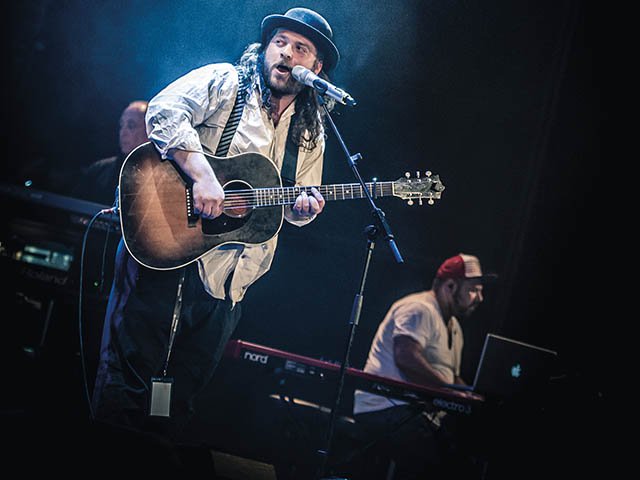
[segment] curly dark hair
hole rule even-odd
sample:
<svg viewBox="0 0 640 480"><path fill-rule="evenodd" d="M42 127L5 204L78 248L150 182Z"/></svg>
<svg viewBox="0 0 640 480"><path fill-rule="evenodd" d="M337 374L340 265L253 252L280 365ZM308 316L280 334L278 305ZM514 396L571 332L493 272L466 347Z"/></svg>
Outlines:
<svg viewBox="0 0 640 480"><path fill-rule="evenodd" d="M317 147L319 139L324 136L325 117L326 113L319 103L314 90L306 86L296 97L296 119L292 129L293 142L305 151L311 151ZM271 108L271 91L265 87L266 83L263 75L264 53L266 45L259 43L253 43L247 46L236 64L246 79L252 79L248 82L260 82L263 105L269 112ZM325 101L328 110L332 110L336 102L328 97ZM323 79L328 80L327 74L321 71L319 75Z"/></svg>

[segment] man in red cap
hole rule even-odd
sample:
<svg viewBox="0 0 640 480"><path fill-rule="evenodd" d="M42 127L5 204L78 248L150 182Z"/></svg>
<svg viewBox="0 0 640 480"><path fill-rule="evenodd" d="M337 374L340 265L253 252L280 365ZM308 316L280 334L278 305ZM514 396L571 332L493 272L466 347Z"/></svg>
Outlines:
<svg viewBox="0 0 640 480"><path fill-rule="evenodd" d="M463 343L463 334L459 321L470 316L483 301L483 282L489 275L483 275L478 257L461 253L444 261L438 269L430 290L410 294L394 302L378 328L370 348L364 371L370 373L411 383L431 385L466 384L460 376ZM399 478L407 479L451 477L452 462L447 461L443 448L447 447L437 439L446 414L434 408L422 413L406 402L356 389L354 397L354 416L375 438L389 433L389 455L395 461Z"/></svg>
<svg viewBox="0 0 640 480"><path fill-rule="evenodd" d="M299 65L324 78L338 63L339 55L329 23L317 12L304 8L292 8L284 14L268 15L261 23L260 42L249 45L237 63L215 63L196 68L170 84L149 101L146 117L146 128L149 139L161 158L171 160L190 182L195 213L204 219L213 219L223 215L225 195L221 182L225 172L215 171L205 155L236 157L245 152L259 153L272 160L287 185L321 185L324 149L324 115L316 91L296 81L292 75L292 68ZM167 431L172 438L192 415L195 396L207 385L240 318L240 303L250 286L270 269L277 243L277 235L262 243L229 243L202 254L198 259L177 269L159 270L137 263L122 243L118 247L114 280L103 332L101 352L92 404L95 417L101 420L138 429ZM297 226L305 226L323 211L325 200L314 187L311 194L301 193L283 208L285 220ZM235 157L226 162L240 162Z"/></svg>

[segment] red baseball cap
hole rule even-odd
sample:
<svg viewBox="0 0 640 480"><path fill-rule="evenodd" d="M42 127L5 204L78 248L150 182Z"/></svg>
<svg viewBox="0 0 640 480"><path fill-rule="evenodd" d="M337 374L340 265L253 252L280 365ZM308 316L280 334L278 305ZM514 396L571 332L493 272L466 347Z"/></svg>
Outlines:
<svg viewBox="0 0 640 480"><path fill-rule="evenodd" d="M479 260L476 256L461 253L445 260L437 270L436 277L442 279L478 279L485 280L491 278L495 278L496 274L483 274Z"/></svg>

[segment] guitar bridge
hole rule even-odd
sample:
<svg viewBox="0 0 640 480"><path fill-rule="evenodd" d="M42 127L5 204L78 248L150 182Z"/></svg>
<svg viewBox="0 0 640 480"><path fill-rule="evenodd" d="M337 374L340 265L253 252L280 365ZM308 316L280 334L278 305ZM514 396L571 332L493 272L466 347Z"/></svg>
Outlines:
<svg viewBox="0 0 640 480"><path fill-rule="evenodd" d="M187 224L189 228L193 228L196 226L199 215L194 213L193 193L191 187L187 187L185 190L185 195L187 218Z"/></svg>

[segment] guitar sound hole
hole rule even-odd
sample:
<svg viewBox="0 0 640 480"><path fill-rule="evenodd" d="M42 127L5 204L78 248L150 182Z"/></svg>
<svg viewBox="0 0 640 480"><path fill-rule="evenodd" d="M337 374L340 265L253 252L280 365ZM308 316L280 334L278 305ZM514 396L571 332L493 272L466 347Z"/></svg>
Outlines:
<svg viewBox="0 0 640 480"><path fill-rule="evenodd" d="M227 183L223 187L225 191L224 213L220 216L214 219L202 219L202 230L204 234L211 235L226 233L236 230L243 226L249 219L256 203L254 193L250 185L243 181L238 180Z"/></svg>
<svg viewBox="0 0 640 480"><path fill-rule="evenodd" d="M249 214L256 203L253 190L249 184L243 181L237 180L228 183L224 185L225 194L224 211L224 215L234 218L243 218Z"/></svg>

